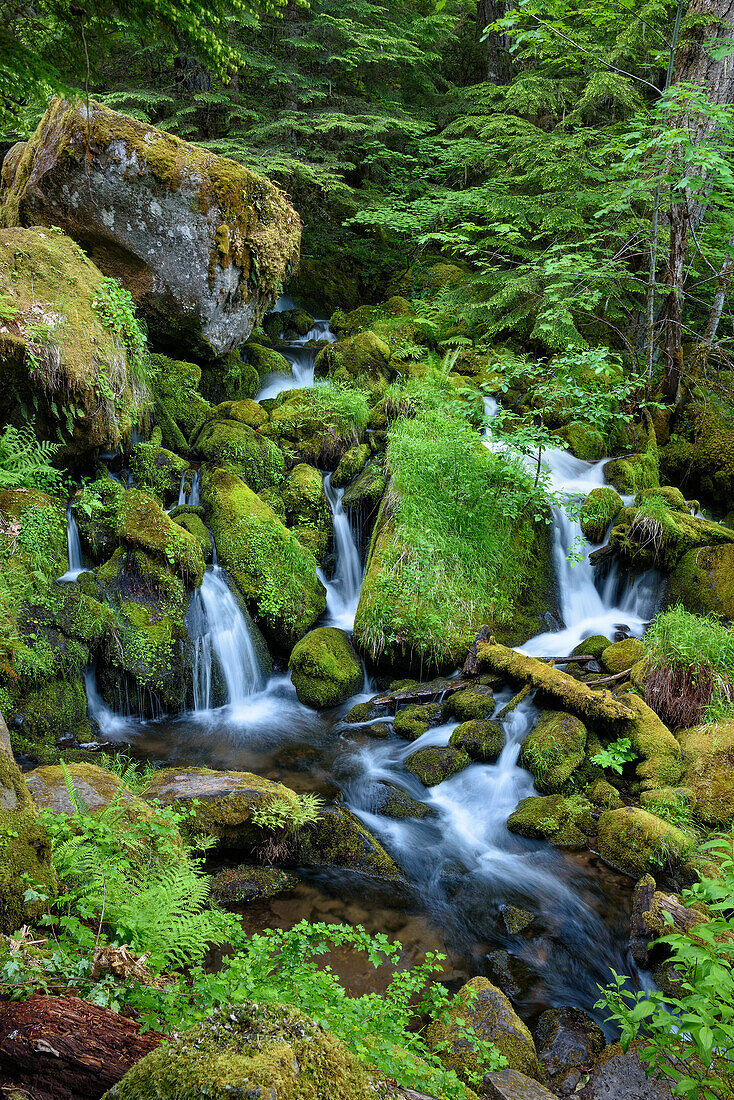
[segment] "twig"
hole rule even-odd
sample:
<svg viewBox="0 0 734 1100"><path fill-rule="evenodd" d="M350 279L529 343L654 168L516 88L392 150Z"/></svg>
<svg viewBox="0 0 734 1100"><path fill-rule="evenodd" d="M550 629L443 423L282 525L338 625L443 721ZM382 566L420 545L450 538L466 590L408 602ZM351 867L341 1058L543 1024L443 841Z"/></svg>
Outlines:
<svg viewBox="0 0 734 1100"><path fill-rule="evenodd" d="M586 685L589 687L594 687L603 685L622 680L629 677L632 670L628 669L614 675L593 681L586 681Z"/></svg>

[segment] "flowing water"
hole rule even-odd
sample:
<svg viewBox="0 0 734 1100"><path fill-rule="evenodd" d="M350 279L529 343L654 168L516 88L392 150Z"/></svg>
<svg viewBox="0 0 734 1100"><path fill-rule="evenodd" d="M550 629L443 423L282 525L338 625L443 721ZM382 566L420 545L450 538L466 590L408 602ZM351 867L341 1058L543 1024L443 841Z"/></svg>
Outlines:
<svg viewBox="0 0 734 1100"><path fill-rule="evenodd" d="M332 474L325 474L324 479L324 490L332 512L334 550L336 561L333 575L329 580L320 572L320 578L327 589L327 600L325 625L334 626L352 632L363 579L363 567L355 536L348 517L342 505L344 489L332 487Z"/></svg>
<svg viewBox="0 0 734 1100"><path fill-rule="evenodd" d="M66 509L68 564L68 570L57 579L62 582L75 581L85 569L77 524L71 506Z"/></svg>
<svg viewBox="0 0 734 1100"><path fill-rule="evenodd" d="M314 383L315 360L324 342L333 343L337 337L330 331L328 319L322 318L315 320L312 328L306 335L286 344L279 345L277 350L290 363L291 373L277 372L264 376L261 380L261 389L257 396L258 401L275 397L286 390L312 387Z"/></svg>

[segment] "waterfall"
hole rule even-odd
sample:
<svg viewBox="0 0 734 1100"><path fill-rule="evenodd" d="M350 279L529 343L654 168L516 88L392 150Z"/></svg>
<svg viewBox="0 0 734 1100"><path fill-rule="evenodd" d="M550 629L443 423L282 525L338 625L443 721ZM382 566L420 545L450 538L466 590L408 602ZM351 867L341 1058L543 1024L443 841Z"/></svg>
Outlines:
<svg viewBox="0 0 734 1100"><path fill-rule="evenodd" d="M192 506L198 506L200 503L200 484L201 476L198 468L189 481L190 470L183 473L181 478L178 497L176 504L167 511L171 512L173 508L187 505Z"/></svg>
<svg viewBox="0 0 734 1100"><path fill-rule="evenodd" d="M72 508L68 507L66 511L67 531L68 569L58 580L64 582L75 581L81 573L85 571L78 529Z"/></svg>
<svg viewBox="0 0 734 1100"><path fill-rule="evenodd" d="M314 384L315 361L321 347L308 345L314 342L334 342L336 337L329 328L329 320L325 318L314 319L314 324L308 334L288 343L278 346L276 350L287 360L291 368L291 373L275 372L261 378L261 389L257 396L258 401L274 397L290 389L311 388ZM294 308L290 306L282 308Z"/></svg>
<svg viewBox="0 0 734 1100"><path fill-rule="evenodd" d="M103 700L97 687L95 670L93 666L88 666L84 671L84 681L87 699L87 707L89 718L97 724L102 735L111 739L116 735L129 732L131 723L124 717L114 712Z"/></svg>
<svg viewBox="0 0 734 1100"><path fill-rule="evenodd" d="M333 577L328 581L320 571L320 578L327 591L327 624L349 631L353 629L361 589L363 573L361 559L349 519L342 505L344 489L332 487L332 474L326 474L324 478L324 490L332 512L336 565Z"/></svg>
<svg viewBox="0 0 734 1100"><path fill-rule="evenodd" d="M224 571L216 563L206 569L201 587L196 591L191 616L191 632L194 642L193 690L195 711L200 712L211 710L213 698L212 683L215 662L226 684L226 703L235 708L245 705L248 697L264 688L266 679L257 651L251 626L229 587Z"/></svg>

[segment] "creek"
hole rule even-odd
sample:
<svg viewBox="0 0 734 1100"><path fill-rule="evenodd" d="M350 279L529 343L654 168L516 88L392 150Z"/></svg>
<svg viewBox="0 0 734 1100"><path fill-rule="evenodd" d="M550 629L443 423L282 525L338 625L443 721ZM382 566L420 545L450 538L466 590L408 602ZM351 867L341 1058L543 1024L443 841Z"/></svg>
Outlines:
<svg viewBox="0 0 734 1100"><path fill-rule="evenodd" d="M520 747L538 713L531 701L522 702L504 722L505 746L496 764L474 764L429 790L403 768L404 757L418 749L447 743L457 722L446 722L411 744L393 735L379 741L342 721L345 712L371 694L367 678L362 693L334 710L315 712L299 703L287 672L268 672L258 647L258 634L214 558L189 612L189 631L195 645L194 711L178 717L144 721L114 715L99 697L91 675L87 680L90 711L108 740L129 742L134 753L160 763L252 771L283 782L297 790L342 797L395 858L409 880L406 888L380 886L348 872L309 872L293 895L250 905L244 915L247 928L289 927L301 919L359 922L372 932L385 931L404 943L406 962L436 948L448 954L445 976L454 985L483 972L511 994L520 1014L529 1021L550 1006L577 1005L604 1021L592 1007L612 968L641 982L627 947L632 882L607 869L594 854L574 855L508 833L505 822L520 800L535 793L531 775L518 765ZM534 656L567 655L579 641L594 634L640 636L654 611L659 579L647 573L631 581L614 570L600 577L591 565L579 524L560 504L553 509L552 536L560 621L521 648ZM352 630L364 568L342 496L326 473L323 485L333 516L335 569L327 579L327 607L321 623ZM603 463L587 463L557 449L542 456L554 492L579 500L603 481ZM292 366L292 376L272 375L265 379L259 398L313 383L314 339L333 338L322 320L306 337L281 349ZM395 820L375 812L378 783L392 782L430 809L426 818ZM531 927L519 937L508 934L501 914L505 905L520 906L534 915ZM358 964L342 962L349 987L359 991L379 985L379 979ZM180 503L198 503L198 480L182 481ZM223 704L213 706L215 679L223 685ZM496 713L509 701L510 691L496 694ZM484 404L489 417L497 406L489 397ZM496 447L489 426L484 446Z"/></svg>

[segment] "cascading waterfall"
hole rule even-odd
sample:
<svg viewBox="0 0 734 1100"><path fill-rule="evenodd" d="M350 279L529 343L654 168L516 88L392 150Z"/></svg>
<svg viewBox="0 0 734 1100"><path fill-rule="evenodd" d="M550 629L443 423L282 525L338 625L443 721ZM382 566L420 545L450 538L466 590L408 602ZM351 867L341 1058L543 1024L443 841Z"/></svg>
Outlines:
<svg viewBox="0 0 734 1100"><path fill-rule="evenodd" d="M308 346L314 342L334 342L336 338L329 328L329 320L322 318L315 320L312 328L306 335L286 344L279 345L277 349L291 365L291 374L276 372L263 378L261 389L256 399L260 401L291 389L309 388L314 385L315 360L320 350L320 346Z"/></svg>
<svg viewBox="0 0 734 1100"><path fill-rule="evenodd" d="M63 582L74 581L85 571L78 529L72 508L68 507L66 511L68 562L68 570L57 579Z"/></svg>
<svg viewBox="0 0 734 1100"><path fill-rule="evenodd" d="M361 589L363 574L362 562L351 525L342 504L344 489L332 487L332 474L326 474L324 478L324 490L332 512L334 545L336 565L332 578L328 581L320 571L319 576L327 591L326 624L352 632Z"/></svg>

